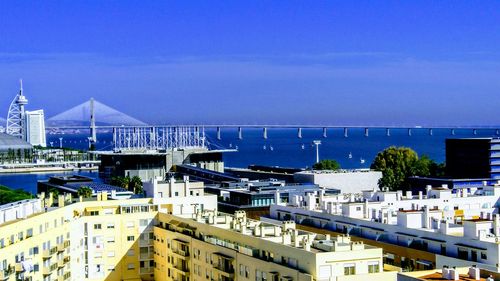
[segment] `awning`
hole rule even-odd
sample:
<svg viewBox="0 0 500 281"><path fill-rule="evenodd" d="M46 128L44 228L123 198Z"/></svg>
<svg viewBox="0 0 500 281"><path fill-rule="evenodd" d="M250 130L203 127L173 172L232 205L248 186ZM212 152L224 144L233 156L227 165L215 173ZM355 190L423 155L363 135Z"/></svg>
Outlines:
<svg viewBox="0 0 500 281"><path fill-rule="evenodd" d="M433 267L433 262L425 260L417 260L416 263L421 264L425 266Z"/></svg>

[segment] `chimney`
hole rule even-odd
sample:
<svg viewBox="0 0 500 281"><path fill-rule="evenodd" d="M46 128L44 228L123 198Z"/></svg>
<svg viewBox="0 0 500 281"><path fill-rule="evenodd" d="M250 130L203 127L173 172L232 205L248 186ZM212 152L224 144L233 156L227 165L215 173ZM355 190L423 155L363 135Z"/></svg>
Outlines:
<svg viewBox="0 0 500 281"><path fill-rule="evenodd" d="M469 267L468 274L470 279L475 280L480 280L480 273L479 268L476 267L476 265L471 265L473 266Z"/></svg>
<svg viewBox="0 0 500 281"><path fill-rule="evenodd" d="M280 205L281 201L280 198L280 194L278 189L276 189L274 195L274 204L279 205Z"/></svg>
<svg viewBox="0 0 500 281"><path fill-rule="evenodd" d="M449 266L444 265L442 269L442 278L444 279L448 279L450 271L448 267Z"/></svg>
<svg viewBox="0 0 500 281"><path fill-rule="evenodd" d="M427 229L429 228L429 216L430 218L429 211L429 207L427 206L424 207L423 218L424 222L423 227Z"/></svg>
<svg viewBox="0 0 500 281"><path fill-rule="evenodd" d="M408 199L412 199L412 191L406 191L406 198Z"/></svg>
<svg viewBox="0 0 500 281"><path fill-rule="evenodd" d="M449 278L447 279L452 280L458 280L460 279L458 270L457 270L455 266L453 266L451 270L450 268L449 274Z"/></svg>
<svg viewBox="0 0 500 281"><path fill-rule="evenodd" d="M421 200L423 199L423 195L422 191L419 191L418 194L418 199Z"/></svg>

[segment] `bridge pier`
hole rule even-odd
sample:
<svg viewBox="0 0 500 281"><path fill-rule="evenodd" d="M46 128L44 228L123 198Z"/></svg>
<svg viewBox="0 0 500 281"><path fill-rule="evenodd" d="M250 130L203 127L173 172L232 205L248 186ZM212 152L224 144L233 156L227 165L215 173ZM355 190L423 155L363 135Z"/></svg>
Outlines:
<svg viewBox="0 0 500 281"><path fill-rule="evenodd" d="M348 129L346 126L344 129L344 137L347 138L348 136Z"/></svg>
<svg viewBox="0 0 500 281"><path fill-rule="evenodd" d="M408 128L408 136L411 136L412 135L412 131L411 128Z"/></svg>
<svg viewBox="0 0 500 281"><path fill-rule="evenodd" d="M267 129L265 126L263 129L263 138L266 139L268 138L267 133Z"/></svg>
<svg viewBox="0 0 500 281"><path fill-rule="evenodd" d="M433 130L431 127L429 130L429 135L432 136L433 134Z"/></svg>
<svg viewBox="0 0 500 281"><path fill-rule="evenodd" d="M322 133L323 138L327 138L327 129L325 126L323 129L323 135Z"/></svg>
<svg viewBox="0 0 500 281"><path fill-rule="evenodd" d="M369 136L369 130L370 129L366 128L364 130L364 136L367 137Z"/></svg>
<svg viewBox="0 0 500 281"><path fill-rule="evenodd" d="M302 128L299 127L297 131L297 135L300 140L302 137Z"/></svg>
<svg viewBox="0 0 500 281"><path fill-rule="evenodd" d="M473 129L473 135L477 135L477 129Z"/></svg>
<svg viewBox="0 0 500 281"><path fill-rule="evenodd" d="M217 139L220 140L221 140L221 128L219 127L217 127Z"/></svg>
<svg viewBox="0 0 500 281"><path fill-rule="evenodd" d="M455 135L455 129L451 129L451 135Z"/></svg>
<svg viewBox="0 0 500 281"><path fill-rule="evenodd" d="M500 130L498 129L496 129L495 133L496 135L500 135Z"/></svg>
<svg viewBox="0 0 500 281"><path fill-rule="evenodd" d="M386 136L389 137L390 135L390 130L388 127L386 130Z"/></svg>
<svg viewBox="0 0 500 281"><path fill-rule="evenodd" d="M242 128L240 127L238 127L238 139L241 140L243 139Z"/></svg>

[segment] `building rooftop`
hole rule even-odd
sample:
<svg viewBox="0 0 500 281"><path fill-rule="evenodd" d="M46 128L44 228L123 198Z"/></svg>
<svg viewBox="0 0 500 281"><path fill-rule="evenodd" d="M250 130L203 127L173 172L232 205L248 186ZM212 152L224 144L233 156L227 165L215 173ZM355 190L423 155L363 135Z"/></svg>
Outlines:
<svg viewBox="0 0 500 281"><path fill-rule="evenodd" d="M21 149L32 149L32 145L25 141L21 139L4 133L0 133L0 151L5 151L9 149L16 149L14 150Z"/></svg>

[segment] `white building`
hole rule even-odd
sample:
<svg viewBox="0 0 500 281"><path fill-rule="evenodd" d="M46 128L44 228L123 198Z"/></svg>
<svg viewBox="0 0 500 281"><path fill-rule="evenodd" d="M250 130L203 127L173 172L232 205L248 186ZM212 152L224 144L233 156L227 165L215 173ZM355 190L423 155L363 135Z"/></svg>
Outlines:
<svg viewBox="0 0 500 281"><path fill-rule="evenodd" d="M356 170L321 171L317 170L299 172L294 174L294 181L300 183L313 183L325 188L332 189L336 189L340 190L340 193L358 193L364 190L378 189L378 182L382 175L381 171L374 171L366 169L359 169Z"/></svg>
<svg viewBox="0 0 500 281"><path fill-rule="evenodd" d="M289 205L271 205L270 214L272 218L280 220L293 220L298 223L310 225L343 233L347 233L377 242L418 249L435 254L435 260L431 261L420 260L415 262L427 263L435 268L444 265L469 266L473 263L483 268L500 272L500 218L497 207L500 197L500 185L479 188L463 189L457 193L445 188L428 188L427 195L400 192L365 191L359 196L325 195L321 192L308 194L302 197L295 197Z"/></svg>
<svg viewBox="0 0 500 281"><path fill-rule="evenodd" d="M25 140L34 146L39 145L46 148L45 120L44 122L44 110L37 110L35 111L25 111Z"/></svg>

